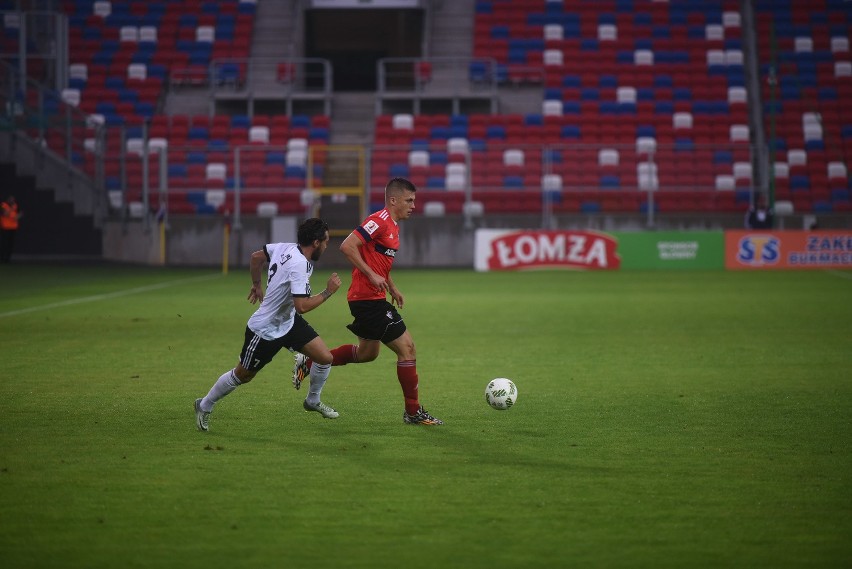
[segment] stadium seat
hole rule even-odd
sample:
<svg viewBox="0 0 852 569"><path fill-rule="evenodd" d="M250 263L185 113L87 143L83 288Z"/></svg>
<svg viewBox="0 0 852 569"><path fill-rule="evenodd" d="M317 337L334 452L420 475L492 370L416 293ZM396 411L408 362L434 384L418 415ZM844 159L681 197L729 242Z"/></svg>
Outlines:
<svg viewBox="0 0 852 569"><path fill-rule="evenodd" d="M269 126L259 126L252 126L248 131L248 139L250 143L268 144L270 140L269 135Z"/></svg>
<svg viewBox="0 0 852 569"><path fill-rule="evenodd" d="M414 119L412 114L397 114L393 116L392 123L393 128L397 130L413 130L414 124Z"/></svg>
<svg viewBox="0 0 852 569"><path fill-rule="evenodd" d="M508 166L524 166L524 154L523 150L517 149L508 149L503 152L503 165Z"/></svg>
<svg viewBox="0 0 852 569"><path fill-rule="evenodd" d="M226 165L219 163L212 163L206 165L206 176L207 180L220 180L224 181L226 176L227 170Z"/></svg>
<svg viewBox="0 0 852 569"><path fill-rule="evenodd" d="M449 156L456 155L467 157L470 151L470 146L468 140L465 138L455 137L447 140L446 150Z"/></svg>
<svg viewBox="0 0 852 569"><path fill-rule="evenodd" d="M112 5L110 1L106 0L99 0L94 2L92 6L93 10L93 14L101 18L105 18L109 16L112 12Z"/></svg>
<svg viewBox="0 0 852 569"><path fill-rule="evenodd" d="M150 153L158 153L163 151L168 148L168 140L163 137L153 137L148 139L148 149Z"/></svg>
<svg viewBox="0 0 852 569"><path fill-rule="evenodd" d="M429 152L425 150L413 150L408 153L408 163L409 167L428 167L430 162Z"/></svg>
<svg viewBox="0 0 852 569"><path fill-rule="evenodd" d="M446 212L446 207L444 203L439 201L429 201L424 203L423 210L424 215L428 217L443 217Z"/></svg>

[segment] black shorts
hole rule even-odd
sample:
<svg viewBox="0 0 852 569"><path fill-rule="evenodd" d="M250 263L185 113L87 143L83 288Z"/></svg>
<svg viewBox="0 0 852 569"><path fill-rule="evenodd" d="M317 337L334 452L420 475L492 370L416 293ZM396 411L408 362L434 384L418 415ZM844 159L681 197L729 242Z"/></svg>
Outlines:
<svg viewBox="0 0 852 569"><path fill-rule="evenodd" d="M282 337L272 340L265 340L246 327L244 344L240 356L240 362L243 368L250 371L258 371L268 364L282 348L299 351L308 343L319 335L298 312L295 317L293 326L289 332Z"/></svg>
<svg viewBox="0 0 852 569"><path fill-rule="evenodd" d="M367 300L363 301L349 301L350 312L354 318L354 322L346 327L360 338L371 340L379 340L386 344L400 337L406 330L406 326L401 316L393 305L385 300Z"/></svg>

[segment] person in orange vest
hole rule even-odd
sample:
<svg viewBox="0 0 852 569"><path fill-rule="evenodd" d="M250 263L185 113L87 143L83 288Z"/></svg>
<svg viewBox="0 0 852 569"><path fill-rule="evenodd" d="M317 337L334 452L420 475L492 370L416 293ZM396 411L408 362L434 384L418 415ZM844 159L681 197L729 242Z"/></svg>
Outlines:
<svg viewBox="0 0 852 569"><path fill-rule="evenodd" d="M19 223L22 213L18 211L18 206L14 197L10 195L4 202L0 203L0 263L9 263L13 251L16 233L18 229Z"/></svg>

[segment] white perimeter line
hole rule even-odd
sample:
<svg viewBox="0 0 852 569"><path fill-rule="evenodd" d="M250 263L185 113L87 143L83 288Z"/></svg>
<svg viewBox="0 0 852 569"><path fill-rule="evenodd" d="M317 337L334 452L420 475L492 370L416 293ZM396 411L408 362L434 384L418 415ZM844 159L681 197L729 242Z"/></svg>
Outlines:
<svg viewBox="0 0 852 569"><path fill-rule="evenodd" d="M54 303L16 310L0 313L0 318L13 316L79 304L83 303L92 302L137 294L170 287L186 283L209 279L221 276L218 274L176 280L104 294L76 298Z"/></svg>
<svg viewBox="0 0 852 569"><path fill-rule="evenodd" d="M847 272L843 272L835 270L826 270L826 273L830 274L830 275L846 279L852 279L852 273Z"/></svg>

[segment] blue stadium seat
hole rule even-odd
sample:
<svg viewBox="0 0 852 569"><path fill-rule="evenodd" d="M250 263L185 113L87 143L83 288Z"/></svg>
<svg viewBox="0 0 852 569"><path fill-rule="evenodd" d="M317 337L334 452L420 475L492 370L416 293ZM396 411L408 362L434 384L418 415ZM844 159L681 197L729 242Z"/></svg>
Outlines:
<svg viewBox="0 0 852 569"><path fill-rule="evenodd" d="M509 175L511 176L504 176L503 181L503 188L523 188L523 176Z"/></svg>
<svg viewBox="0 0 852 569"><path fill-rule="evenodd" d="M621 184L620 177L616 175L604 175L600 177L599 184L601 188L605 189L620 188Z"/></svg>
<svg viewBox="0 0 852 569"><path fill-rule="evenodd" d="M286 156L285 152L277 151L271 151L266 154L265 163L268 164L286 164Z"/></svg>
<svg viewBox="0 0 852 569"><path fill-rule="evenodd" d="M389 177L409 177L409 168L407 164L393 163L395 164L391 164L389 171Z"/></svg>

